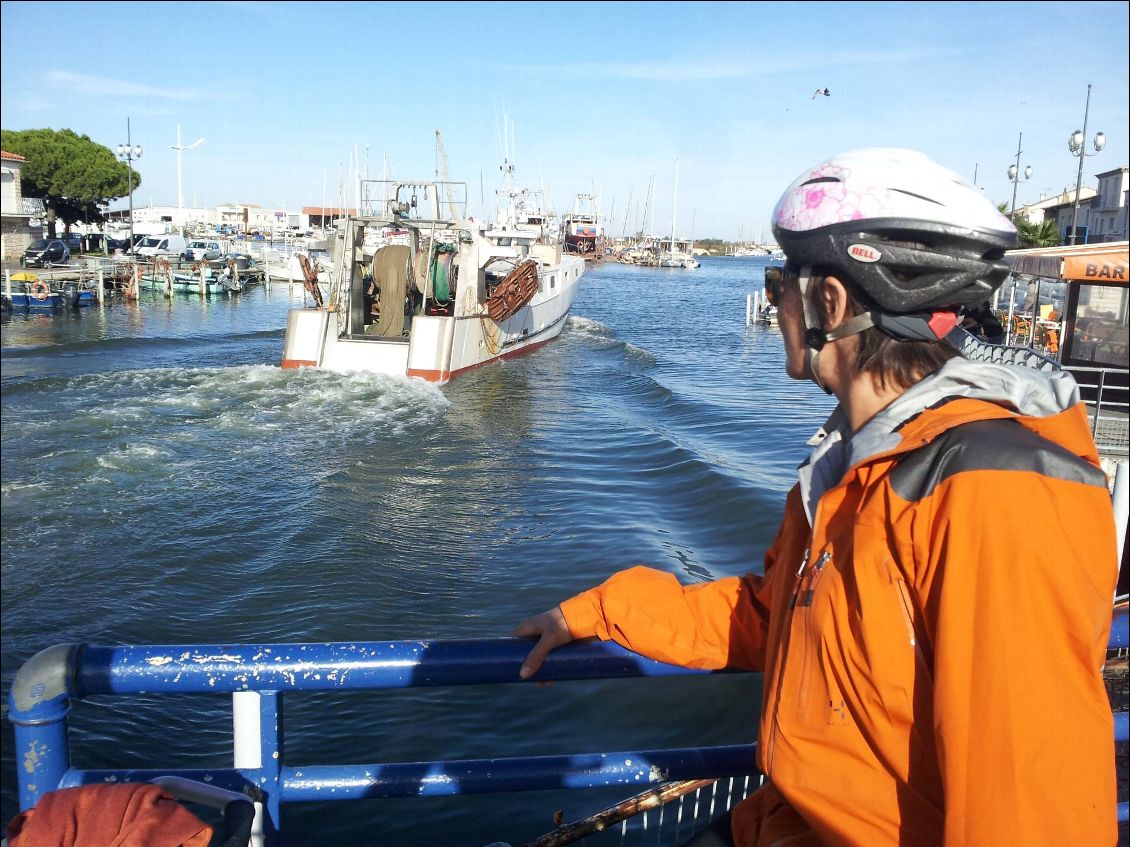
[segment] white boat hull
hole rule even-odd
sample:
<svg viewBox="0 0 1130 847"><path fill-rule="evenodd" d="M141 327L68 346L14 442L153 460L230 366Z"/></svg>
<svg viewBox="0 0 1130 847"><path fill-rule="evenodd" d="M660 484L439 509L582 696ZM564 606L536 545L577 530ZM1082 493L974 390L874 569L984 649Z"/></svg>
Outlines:
<svg viewBox="0 0 1130 847"><path fill-rule="evenodd" d="M381 193L389 214L351 216L344 219L335 238L334 269L325 306L318 291L315 307L289 311L281 367L317 367L340 371L359 371L418 378L440 384L485 364L527 352L561 334L586 264L582 258L566 254L543 226L544 216L524 205L525 192L508 192L506 210L493 222L440 216L440 184L399 181ZM392 230L406 243L387 243L371 256L364 248L374 230L385 235ZM419 193L432 202L432 215L420 214Z"/></svg>
<svg viewBox="0 0 1130 847"><path fill-rule="evenodd" d="M414 377L441 384L458 375L490 363L527 352L557 337L564 328L584 266L582 259L563 255L559 266L539 270L544 289L508 319L496 324L486 313L451 316L418 315L412 318L405 339L392 339L345 334L343 324L344 312L324 309L297 309L289 311L282 368L319 367L342 372L359 371ZM554 277L552 288L547 278Z"/></svg>

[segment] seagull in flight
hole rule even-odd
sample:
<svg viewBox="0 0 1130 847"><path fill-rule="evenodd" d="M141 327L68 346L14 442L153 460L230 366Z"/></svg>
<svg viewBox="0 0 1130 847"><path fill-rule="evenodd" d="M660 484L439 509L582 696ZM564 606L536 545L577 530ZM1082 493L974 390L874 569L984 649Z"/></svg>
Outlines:
<svg viewBox="0 0 1130 847"><path fill-rule="evenodd" d="M830 90L826 87L824 88L817 88L813 94L811 99L814 99L818 96L830 96Z"/></svg>

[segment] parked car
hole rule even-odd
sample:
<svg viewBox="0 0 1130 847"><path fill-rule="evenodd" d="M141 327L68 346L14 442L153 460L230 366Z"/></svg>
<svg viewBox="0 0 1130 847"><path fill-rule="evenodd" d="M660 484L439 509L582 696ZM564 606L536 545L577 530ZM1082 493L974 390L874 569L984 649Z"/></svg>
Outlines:
<svg viewBox="0 0 1130 847"><path fill-rule="evenodd" d="M116 250L127 251L129 244L128 239L119 239L99 233L93 233L82 237L81 253L90 254L114 254ZM72 253L77 252L72 249Z"/></svg>
<svg viewBox="0 0 1130 847"><path fill-rule="evenodd" d="M168 256L183 257L187 244L186 240L182 235L161 235L145 236L137 244L133 252L140 256Z"/></svg>
<svg viewBox="0 0 1130 847"><path fill-rule="evenodd" d="M214 240L203 240L197 239L189 242L183 255L186 260L194 261L207 260L213 260L222 258L224 254L219 242Z"/></svg>
<svg viewBox="0 0 1130 847"><path fill-rule="evenodd" d="M70 260L71 250L63 240L57 239L40 239L31 243L25 250L20 259L21 267L46 267L53 265L65 264Z"/></svg>
<svg viewBox="0 0 1130 847"><path fill-rule="evenodd" d="M82 237L77 233L64 233L61 238L73 254L77 254L82 252Z"/></svg>

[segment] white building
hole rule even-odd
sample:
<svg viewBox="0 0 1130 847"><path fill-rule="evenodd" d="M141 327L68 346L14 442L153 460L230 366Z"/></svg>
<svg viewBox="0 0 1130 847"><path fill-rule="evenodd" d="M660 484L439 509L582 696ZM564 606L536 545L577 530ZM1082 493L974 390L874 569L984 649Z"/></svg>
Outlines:
<svg viewBox="0 0 1130 847"><path fill-rule="evenodd" d="M1079 231L1078 244L1127 240L1127 195L1130 184L1126 165L1097 174L1098 189L1082 187L1079 192L1079 203L1076 225ZM1075 190L1066 189L1059 194L1016 209L1016 216L1024 216L1031 224L1053 219L1063 244L1069 243L1072 220L1075 215Z"/></svg>
<svg viewBox="0 0 1130 847"><path fill-rule="evenodd" d="M1066 204L1070 208L1074 204L1075 191L1065 188L1062 192L1051 197L1046 197L1042 194L1038 201L1019 207L1015 212L1016 217L1024 216L1030 223L1038 224L1047 219L1053 211ZM1097 193L1094 189L1084 186L1079 191L1081 215L1083 209ZM1070 220L1064 225L1070 227ZM1084 223L1080 221L1080 227ZM1062 232L1062 228L1057 227Z"/></svg>
<svg viewBox="0 0 1130 847"><path fill-rule="evenodd" d="M36 198L23 198L19 175L26 158L16 154L0 151L0 161L2 165L2 182L0 186L0 216L2 220L2 233L0 237L0 255L3 261L17 261L32 240L43 237L42 221L46 212L43 200Z"/></svg>
<svg viewBox="0 0 1130 847"><path fill-rule="evenodd" d="M1127 196L1130 179L1127 166L1120 167L1097 175L1098 183L1097 198L1090 204L1088 218L1088 243L1127 240L1128 226L1128 213Z"/></svg>
<svg viewBox="0 0 1130 847"><path fill-rule="evenodd" d="M241 203L227 203L211 208L185 208L154 206L133 208L134 234L158 234L215 228L226 226L237 232L253 232L268 233L298 227L305 229L309 227L309 215L293 213L286 210L265 209L255 204ZM109 219L121 225L128 223L129 210L116 210L109 213Z"/></svg>

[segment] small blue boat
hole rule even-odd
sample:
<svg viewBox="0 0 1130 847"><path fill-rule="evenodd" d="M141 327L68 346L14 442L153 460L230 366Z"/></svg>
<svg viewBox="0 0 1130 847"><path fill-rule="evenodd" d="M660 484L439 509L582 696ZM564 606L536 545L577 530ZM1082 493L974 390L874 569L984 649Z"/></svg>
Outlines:
<svg viewBox="0 0 1130 847"><path fill-rule="evenodd" d="M56 291L52 291L48 283L39 279L35 275L24 272L13 277L10 293L5 293L5 305L14 310L54 311L64 308L66 301L63 293ZM31 279L21 278L19 277L31 277Z"/></svg>

